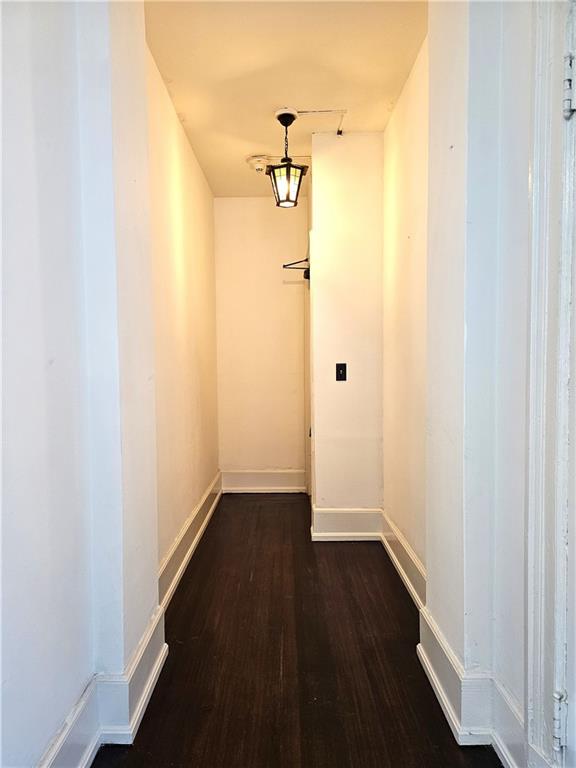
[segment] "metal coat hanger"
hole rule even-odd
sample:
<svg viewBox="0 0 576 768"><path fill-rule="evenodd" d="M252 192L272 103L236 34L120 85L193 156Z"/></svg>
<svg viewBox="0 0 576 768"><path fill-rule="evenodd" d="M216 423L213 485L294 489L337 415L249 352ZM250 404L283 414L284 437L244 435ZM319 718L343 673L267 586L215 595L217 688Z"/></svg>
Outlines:
<svg viewBox="0 0 576 768"><path fill-rule="evenodd" d="M287 263L282 265L284 270L285 269L299 270L303 271L303 275L304 279L309 280L310 278L310 260L309 262L310 244L308 239L307 254L305 258L301 260L296 261Z"/></svg>

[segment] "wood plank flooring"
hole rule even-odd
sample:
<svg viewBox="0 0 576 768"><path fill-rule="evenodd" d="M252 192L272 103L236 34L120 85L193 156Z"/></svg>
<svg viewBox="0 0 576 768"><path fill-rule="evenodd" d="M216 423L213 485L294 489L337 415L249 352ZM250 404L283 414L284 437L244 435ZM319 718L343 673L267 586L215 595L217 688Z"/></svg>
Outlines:
<svg viewBox="0 0 576 768"><path fill-rule="evenodd" d="M490 768L501 765L491 747L458 748L414 651L418 638L418 613L380 543L310 543L310 510L307 496L298 494L224 495L173 598L165 617L169 654L133 747L101 747L94 764L95 768L411 768Z"/></svg>

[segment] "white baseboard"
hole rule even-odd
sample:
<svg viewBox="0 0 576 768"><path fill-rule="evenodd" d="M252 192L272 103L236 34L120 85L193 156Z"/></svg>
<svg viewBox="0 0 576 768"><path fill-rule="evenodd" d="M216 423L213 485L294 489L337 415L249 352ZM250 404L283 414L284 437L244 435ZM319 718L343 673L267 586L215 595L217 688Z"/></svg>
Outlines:
<svg viewBox="0 0 576 768"><path fill-rule="evenodd" d="M381 509L346 509L324 508L313 506L312 511L312 518L311 535L313 541L346 541L381 540L382 526Z"/></svg>
<svg viewBox="0 0 576 768"><path fill-rule="evenodd" d="M168 647L164 641L164 611L161 605L157 607L144 634L124 672L118 675L100 674L96 676L98 687L100 714L101 743L118 743L123 744L132 743L152 692L168 653Z"/></svg>
<svg viewBox="0 0 576 768"><path fill-rule="evenodd" d="M168 653L168 647L164 640L164 612L221 497L221 477L218 473L187 521L161 565L159 575L159 588L160 602L126 668L122 674L98 674L93 677L57 735L46 750L39 764L39 768L89 768L101 744L131 744L134 739Z"/></svg>
<svg viewBox="0 0 576 768"><path fill-rule="evenodd" d="M38 768L68 768L72 766L80 768L89 768L100 746L100 726L98 704L98 693L95 678L92 678L76 704L66 719L62 727L40 759Z"/></svg>
<svg viewBox="0 0 576 768"><path fill-rule="evenodd" d="M41 758L38 768L89 768L100 746L107 743L126 744L132 743L168 652L168 647L164 641L163 610L158 606L137 648L124 672L118 675L95 675L70 713L61 729Z"/></svg>
<svg viewBox="0 0 576 768"><path fill-rule="evenodd" d="M420 642L417 648L417 653L457 741L461 745L477 745L492 744L492 678L486 673L471 673L465 670L438 627L429 611L425 607L420 610Z"/></svg>
<svg viewBox="0 0 576 768"><path fill-rule="evenodd" d="M165 610L209 522L222 494L222 478L219 471L186 521L175 541L160 565L158 583L160 605Z"/></svg>
<svg viewBox="0 0 576 768"><path fill-rule="evenodd" d="M505 768L553 768L545 760L527 747L521 705L488 673L472 673L465 671L427 609L423 608L420 613L420 643L417 647L417 653L428 678L434 690L457 742L462 745L492 745L500 760Z"/></svg>
<svg viewBox="0 0 576 768"><path fill-rule="evenodd" d="M524 729L524 722L520 704L515 699L498 681L493 680L493 746L500 760L505 768L522 768L528 764L526 752L526 737ZM538 765L543 768L543 764Z"/></svg>
<svg viewBox="0 0 576 768"><path fill-rule="evenodd" d="M386 513L382 511L382 542L390 558L419 610L426 604L426 569L402 533Z"/></svg>
<svg viewBox="0 0 576 768"><path fill-rule="evenodd" d="M304 469L280 469L276 470L222 470L222 493L303 493L307 491L306 482L306 473Z"/></svg>

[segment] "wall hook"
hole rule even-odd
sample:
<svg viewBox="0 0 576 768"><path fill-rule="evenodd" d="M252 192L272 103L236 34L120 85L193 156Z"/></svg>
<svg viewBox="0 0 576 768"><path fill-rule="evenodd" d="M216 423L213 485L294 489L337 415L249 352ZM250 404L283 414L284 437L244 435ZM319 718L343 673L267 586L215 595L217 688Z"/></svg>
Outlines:
<svg viewBox="0 0 576 768"><path fill-rule="evenodd" d="M289 269L302 270L304 279L310 280L310 266L308 256L307 258L297 261L288 263L283 265L283 269ZM304 266L298 266L300 265L306 265Z"/></svg>

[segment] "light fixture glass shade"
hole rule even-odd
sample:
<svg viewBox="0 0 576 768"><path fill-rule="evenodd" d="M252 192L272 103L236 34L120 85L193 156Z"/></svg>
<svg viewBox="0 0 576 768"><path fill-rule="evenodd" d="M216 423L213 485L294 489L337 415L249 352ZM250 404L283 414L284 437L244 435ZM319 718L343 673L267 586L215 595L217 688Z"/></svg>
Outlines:
<svg viewBox="0 0 576 768"><path fill-rule="evenodd" d="M265 173L270 176L273 190L276 201L278 207L288 208L296 206L303 176L307 173L308 166L302 166L293 164L289 158L285 158L280 165L268 165Z"/></svg>

